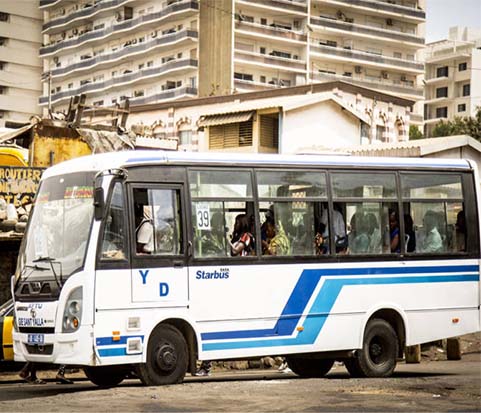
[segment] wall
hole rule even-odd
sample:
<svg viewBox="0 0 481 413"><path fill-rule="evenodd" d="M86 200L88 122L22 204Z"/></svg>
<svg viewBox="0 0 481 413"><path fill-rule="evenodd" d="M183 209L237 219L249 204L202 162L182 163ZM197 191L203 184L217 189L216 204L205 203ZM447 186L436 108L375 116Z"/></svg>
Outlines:
<svg viewBox="0 0 481 413"><path fill-rule="evenodd" d="M233 72L233 58L232 54L233 42L233 18L231 13L233 12L233 0L204 0L200 2L199 27L201 29L199 33L199 89L198 93L199 97L229 94L232 92Z"/></svg>
<svg viewBox="0 0 481 413"><path fill-rule="evenodd" d="M20 240L13 241L0 241L0 305L11 297L10 288L10 280L15 271L19 247L20 247Z"/></svg>
<svg viewBox="0 0 481 413"><path fill-rule="evenodd" d="M293 153L305 151L315 147L334 148L357 145L361 144L360 133L360 120L341 108L339 105L331 101L326 101L317 104L285 112L284 118L282 139L280 143L280 153Z"/></svg>

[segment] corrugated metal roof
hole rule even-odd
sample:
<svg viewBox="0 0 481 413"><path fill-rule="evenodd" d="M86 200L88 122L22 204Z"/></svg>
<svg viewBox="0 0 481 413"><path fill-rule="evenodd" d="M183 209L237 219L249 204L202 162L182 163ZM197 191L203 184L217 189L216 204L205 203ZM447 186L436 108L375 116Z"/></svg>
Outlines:
<svg viewBox="0 0 481 413"><path fill-rule="evenodd" d="M245 112L236 112L223 114L209 115L204 116L199 120L198 125L200 127L206 127L210 126L227 124L244 122L252 118L254 114L253 110Z"/></svg>
<svg viewBox="0 0 481 413"><path fill-rule="evenodd" d="M457 135L448 137L430 138L403 142L389 143L379 143L352 147L340 148L343 152L348 152L354 155L367 156L380 156L403 157L421 157L455 148L465 146L469 146L481 153L481 143L467 135Z"/></svg>

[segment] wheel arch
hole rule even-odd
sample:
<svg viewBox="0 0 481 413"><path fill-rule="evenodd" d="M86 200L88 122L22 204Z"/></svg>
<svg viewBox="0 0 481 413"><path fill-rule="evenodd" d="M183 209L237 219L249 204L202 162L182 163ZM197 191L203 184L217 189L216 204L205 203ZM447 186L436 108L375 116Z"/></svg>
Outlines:
<svg viewBox="0 0 481 413"><path fill-rule="evenodd" d="M176 318L170 318L164 320L156 325L152 330L153 331L159 326L167 324L172 326L176 328L183 336L187 344L188 356L188 372L195 373L196 369L196 364L198 356L198 343L196 334L194 329L190 323L184 319Z"/></svg>
<svg viewBox="0 0 481 413"><path fill-rule="evenodd" d="M371 310L367 315L363 327L361 334L361 344L363 339L365 330L368 323L373 319L382 319L389 323L395 331L398 338L398 346L399 352L398 357L402 357L406 341L407 328L407 320L405 315L403 311L399 308L392 306L385 305L378 308Z"/></svg>

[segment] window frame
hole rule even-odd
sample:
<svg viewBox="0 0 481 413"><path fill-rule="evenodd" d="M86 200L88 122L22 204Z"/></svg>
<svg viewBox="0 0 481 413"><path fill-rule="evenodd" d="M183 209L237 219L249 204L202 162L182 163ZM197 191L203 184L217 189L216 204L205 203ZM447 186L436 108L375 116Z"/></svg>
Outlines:
<svg viewBox="0 0 481 413"><path fill-rule="evenodd" d="M169 267L177 267L187 265L187 256L189 249L189 242L187 227L189 222L186 218L186 207L184 189L184 183L180 182L161 182L163 183L141 182L136 181L127 183L128 194L129 226L131 230L129 235L130 243L129 253L131 258L131 262L132 268ZM134 189L159 190L169 190L178 191L179 195L180 221L181 228L179 232L180 240L180 254L165 255L143 254L137 254L136 250L137 244L135 230Z"/></svg>

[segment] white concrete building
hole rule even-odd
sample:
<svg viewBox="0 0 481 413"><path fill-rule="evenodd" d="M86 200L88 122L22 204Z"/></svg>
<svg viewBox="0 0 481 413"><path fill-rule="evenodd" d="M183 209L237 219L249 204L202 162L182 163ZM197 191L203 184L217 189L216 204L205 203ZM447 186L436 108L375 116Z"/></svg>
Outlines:
<svg viewBox="0 0 481 413"><path fill-rule="evenodd" d="M42 114L38 104L38 100L41 93L41 81L42 63L38 56L38 51L41 45L42 14L39 9L39 0L19 0L17 1L0 1L0 122L4 125L14 127L19 124L27 122L32 115Z"/></svg>
<svg viewBox="0 0 481 413"><path fill-rule="evenodd" d="M263 91L168 102L132 107L127 125L142 136L136 145L182 150L230 152L297 153L325 151L362 144L406 141L410 122L411 108L414 101L392 96L339 81L309 85Z"/></svg>
<svg viewBox="0 0 481 413"><path fill-rule="evenodd" d="M51 73L50 82L46 81L40 102L45 108L51 95L51 105L58 110L65 110L72 95L87 93L87 103L108 106L129 98L132 105L136 105L196 96L200 97L304 85L316 82L340 80L414 100L422 99L421 79L425 70L419 54L424 45L424 29L425 21L424 0L253 0L93 0L39 0L45 16L43 28L45 46L40 50L45 72Z"/></svg>
<svg viewBox="0 0 481 413"><path fill-rule="evenodd" d="M456 116L474 116L477 107L481 105L481 29L474 29L463 27L454 27L449 30L449 39L428 44L426 48L425 105L425 134L428 138L436 124L442 120L452 119Z"/></svg>

